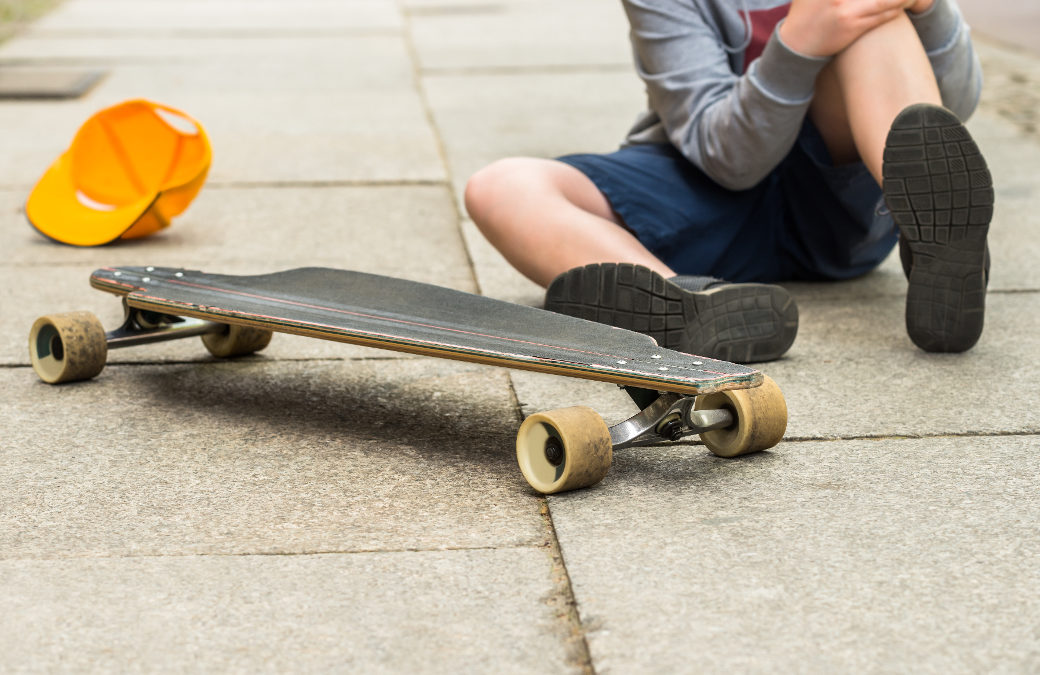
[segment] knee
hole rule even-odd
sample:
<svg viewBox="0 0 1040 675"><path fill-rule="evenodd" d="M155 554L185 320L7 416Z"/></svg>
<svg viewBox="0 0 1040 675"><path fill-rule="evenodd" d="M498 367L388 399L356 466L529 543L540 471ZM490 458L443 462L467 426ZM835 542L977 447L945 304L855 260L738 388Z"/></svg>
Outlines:
<svg viewBox="0 0 1040 675"><path fill-rule="evenodd" d="M464 205L468 214L478 225L484 220L485 206L490 203L496 180L495 163L481 168L469 178L466 184L464 192Z"/></svg>
<svg viewBox="0 0 1040 675"><path fill-rule="evenodd" d="M481 229L490 226L495 217L494 214L501 209L507 208L510 200L521 194L531 172L531 160L524 158L505 158L494 162L473 174L467 182L464 193L465 207L470 216Z"/></svg>

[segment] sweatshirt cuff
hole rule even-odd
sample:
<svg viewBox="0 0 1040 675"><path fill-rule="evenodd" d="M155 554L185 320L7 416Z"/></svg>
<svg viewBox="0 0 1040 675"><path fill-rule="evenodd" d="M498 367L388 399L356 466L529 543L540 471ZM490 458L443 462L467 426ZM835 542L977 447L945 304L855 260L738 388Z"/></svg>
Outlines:
<svg viewBox="0 0 1040 675"><path fill-rule="evenodd" d="M779 35L780 22L766 44L761 55L748 67L748 75L752 82L769 97L786 104L804 104L811 100L817 75L831 61L831 57L813 57L796 52L783 43Z"/></svg>
<svg viewBox="0 0 1040 675"><path fill-rule="evenodd" d="M958 31L962 18L952 4L946 0L935 0L932 6L921 14L907 13L918 34L927 53L932 53L941 50L953 41Z"/></svg>

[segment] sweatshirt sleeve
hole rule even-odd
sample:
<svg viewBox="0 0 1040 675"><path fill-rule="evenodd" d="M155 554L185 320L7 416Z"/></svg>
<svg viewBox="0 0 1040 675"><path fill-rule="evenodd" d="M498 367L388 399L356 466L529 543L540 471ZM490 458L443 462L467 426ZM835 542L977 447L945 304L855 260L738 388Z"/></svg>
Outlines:
<svg viewBox="0 0 1040 675"><path fill-rule="evenodd" d="M693 163L719 184L733 190L749 189L760 181L786 156L795 142L813 94L816 75L831 59L806 57L786 47L775 30L761 54L741 76L734 73L719 32L707 23L693 3L676 0L626 0L637 72L646 84L650 108L660 120L668 139Z"/></svg>
<svg viewBox="0 0 1040 675"><path fill-rule="evenodd" d="M950 109L963 121L973 113L979 101L982 85L982 72L980 64L970 39L970 30L953 0L935 0L931 8L923 13L909 16L921 40L936 76L944 106Z"/></svg>

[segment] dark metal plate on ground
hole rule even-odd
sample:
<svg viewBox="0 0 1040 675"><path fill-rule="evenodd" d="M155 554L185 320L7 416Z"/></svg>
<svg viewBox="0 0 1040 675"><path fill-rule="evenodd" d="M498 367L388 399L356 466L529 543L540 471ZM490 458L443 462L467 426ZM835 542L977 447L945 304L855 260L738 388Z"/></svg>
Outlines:
<svg viewBox="0 0 1040 675"><path fill-rule="evenodd" d="M67 99L80 98L101 80L106 72L97 70L44 68L2 65L0 69L0 100Z"/></svg>

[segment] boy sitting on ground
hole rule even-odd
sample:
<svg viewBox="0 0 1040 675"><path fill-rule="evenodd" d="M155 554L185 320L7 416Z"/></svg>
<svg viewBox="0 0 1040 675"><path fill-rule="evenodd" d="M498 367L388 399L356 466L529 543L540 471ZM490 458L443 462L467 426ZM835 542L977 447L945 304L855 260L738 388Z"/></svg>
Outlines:
<svg viewBox="0 0 1040 675"><path fill-rule="evenodd" d="M484 168L470 179L465 195L468 212L489 241L523 274L547 288L546 308L647 333L665 347L744 363L780 358L793 343L799 322L795 302L777 281L849 279L875 269L898 242L907 279L906 326L911 340L925 351L960 352L973 346L981 334L989 263L986 239L993 206L992 177L963 123L979 102L982 72L955 0L622 0L631 26L636 69L647 87L649 105L616 153L568 155L557 160L509 157Z"/></svg>

